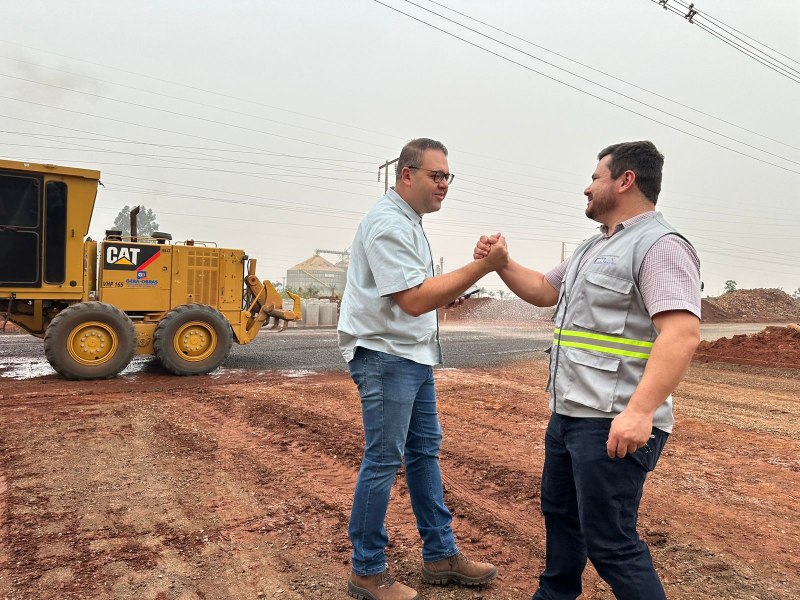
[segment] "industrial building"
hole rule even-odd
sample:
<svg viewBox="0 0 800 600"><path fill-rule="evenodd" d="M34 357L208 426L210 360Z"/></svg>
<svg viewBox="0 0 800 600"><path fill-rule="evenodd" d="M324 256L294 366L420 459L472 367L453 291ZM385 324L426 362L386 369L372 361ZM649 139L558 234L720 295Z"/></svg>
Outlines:
<svg viewBox="0 0 800 600"><path fill-rule="evenodd" d="M346 284L347 272L347 261L345 257L337 264L332 263L317 253L308 259L294 266L287 271L286 287L303 292L314 290L321 296L326 297L335 296L341 299Z"/></svg>

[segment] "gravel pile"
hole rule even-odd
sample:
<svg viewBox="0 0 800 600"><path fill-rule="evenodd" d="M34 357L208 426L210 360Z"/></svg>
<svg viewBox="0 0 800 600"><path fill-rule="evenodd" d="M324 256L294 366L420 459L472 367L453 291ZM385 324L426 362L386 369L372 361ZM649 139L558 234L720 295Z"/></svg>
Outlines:
<svg viewBox="0 0 800 600"><path fill-rule="evenodd" d="M800 320L800 303L782 290L776 289L760 289L736 290L715 298L707 298L702 301L702 313L704 322L727 322L731 321L748 322L775 322Z"/></svg>

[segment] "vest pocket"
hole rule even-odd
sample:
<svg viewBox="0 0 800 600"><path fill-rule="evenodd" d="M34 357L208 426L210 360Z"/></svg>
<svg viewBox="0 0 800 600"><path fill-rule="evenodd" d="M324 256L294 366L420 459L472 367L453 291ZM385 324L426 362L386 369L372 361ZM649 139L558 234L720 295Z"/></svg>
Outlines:
<svg viewBox="0 0 800 600"><path fill-rule="evenodd" d="M584 284L580 286L579 297L575 301L580 303L580 308L576 313L573 321L574 325L594 331L615 334L623 333L631 302L632 281L603 273L590 271L585 276Z"/></svg>
<svg viewBox="0 0 800 600"><path fill-rule="evenodd" d="M613 406L618 377L620 359L615 357L603 356L572 348L562 348L565 360L560 364L559 369L564 369L563 376L567 378L568 384L564 396L565 400L605 412L611 412ZM562 372L558 372L558 377L562 377ZM563 368L568 365L567 369Z"/></svg>

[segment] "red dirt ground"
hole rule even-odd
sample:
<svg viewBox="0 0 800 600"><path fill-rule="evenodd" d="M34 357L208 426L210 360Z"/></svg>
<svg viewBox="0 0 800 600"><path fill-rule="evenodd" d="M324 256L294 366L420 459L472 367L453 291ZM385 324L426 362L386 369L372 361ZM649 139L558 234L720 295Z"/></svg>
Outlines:
<svg viewBox="0 0 800 600"><path fill-rule="evenodd" d="M701 342L695 354L695 360L702 362L722 361L736 364L753 365L762 365L800 369L800 326L791 323L788 327L779 327L771 326L760 332L746 335L736 335L731 338L721 338L717 340Z"/></svg>
<svg viewBox="0 0 800 600"><path fill-rule="evenodd" d="M350 566L346 528L362 444L357 391L345 373L292 378L273 372L223 374L215 376L182 378L151 374L100 382L68 382L52 376L23 381L0 380L0 597L6 600L55 599L342 599ZM696 362L675 394L677 425L656 470L647 482L639 529L650 545L670 599L800 599L800 369ZM521 600L529 598L544 557L544 531L538 504L547 411L545 362L536 360L500 370L439 370L440 413L445 433L442 461L447 501L454 513L456 535L465 554L498 564L501 576L487 589L438 588L421 583L419 545L404 480L397 479L388 516L391 568L426 599ZM610 600L613 594L590 568L585 577L583 600ZM748 335L747 344L786 337L770 328L761 337Z"/></svg>

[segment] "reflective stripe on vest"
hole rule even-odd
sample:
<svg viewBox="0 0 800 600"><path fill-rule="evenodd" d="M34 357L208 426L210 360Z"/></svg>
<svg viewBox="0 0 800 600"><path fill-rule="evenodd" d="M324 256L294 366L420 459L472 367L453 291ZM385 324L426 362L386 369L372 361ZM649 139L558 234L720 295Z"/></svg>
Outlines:
<svg viewBox="0 0 800 600"><path fill-rule="evenodd" d="M573 330L563 330L556 328L554 332L554 344L566 347L572 347L596 351L604 353L644 359L648 359L654 342L636 340L620 337Z"/></svg>

